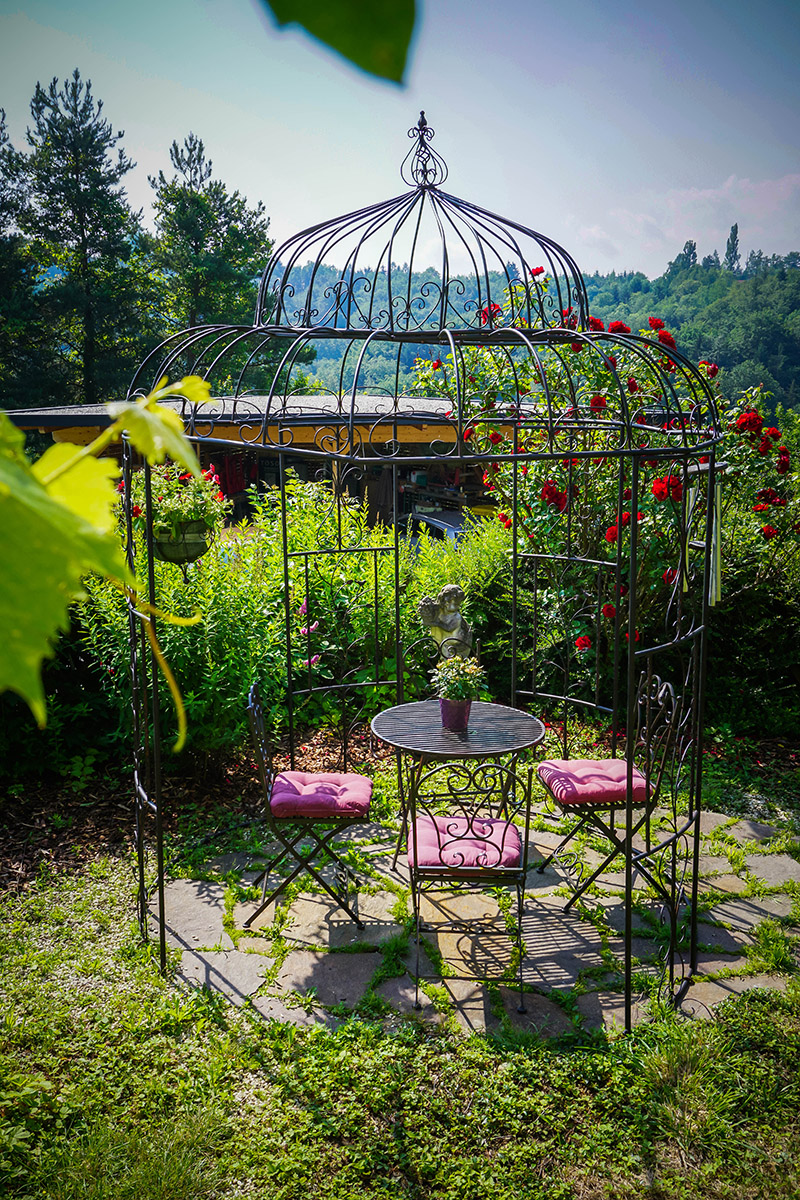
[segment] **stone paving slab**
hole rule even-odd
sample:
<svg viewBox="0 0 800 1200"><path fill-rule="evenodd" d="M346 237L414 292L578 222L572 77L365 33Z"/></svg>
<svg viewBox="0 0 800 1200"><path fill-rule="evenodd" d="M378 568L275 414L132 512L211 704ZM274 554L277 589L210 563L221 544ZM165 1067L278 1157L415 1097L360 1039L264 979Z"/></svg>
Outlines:
<svg viewBox="0 0 800 1200"><path fill-rule="evenodd" d="M317 1027L321 1026L332 1030L337 1028L343 1023L342 1019L317 1008L308 1009L301 1005L288 1006L279 997L262 995L253 998L252 1003L265 1019L301 1027Z"/></svg>
<svg viewBox="0 0 800 1200"><path fill-rule="evenodd" d="M745 955L724 955L702 952L698 952L698 969L697 974L699 978L706 977L721 971L735 970L747 966L748 961Z"/></svg>
<svg viewBox="0 0 800 1200"><path fill-rule="evenodd" d="M589 922L581 920L574 911L564 912L563 901L559 897L560 907L544 904L542 899L535 902L528 901L522 924L523 940L527 951L523 961L523 980L527 986L546 992L554 988L565 989L574 986L581 971L601 965L602 939L596 928Z"/></svg>
<svg viewBox="0 0 800 1200"><path fill-rule="evenodd" d="M727 929L704 922L698 922L697 933L698 943L712 948L717 951L732 954L740 954L746 944L750 944L750 940L742 930L731 931Z"/></svg>
<svg viewBox="0 0 800 1200"><path fill-rule="evenodd" d="M165 891L166 940L169 946L182 950L194 950L200 947L233 949L233 942L223 927L225 884L183 879L168 882ZM157 897L153 896L149 905L151 930L157 930Z"/></svg>
<svg viewBox="0 0 800 1200"><path fill-rule="evenodd" d="M415 994L415 982L407 975L386 980L375 989L376 994L386 1001L396 1010L404 1015L411 1016L427 1023L441 1023L444 1018L435 1008L432 1002L420 987L419 994L419 1001L422 1008L418 1010L414 1008Z"/></svg>
<svg viewBox="0 0 800 1200"><path fill-rule="evenodd" d="M792 897L784 893L766 897L742 897L715 905L711 911L714 919L720 921L736 930L749 932L762 921L771 917L788 917L792 909Z"/></svg>
<svg viewBox="0 0 800 1200"><path fill-rule="evenodd" d="M355 1007L361 999L382 960L379 954L373 952L333 954L303 949L289 952L277 976L276 988L281 991L294 991L305 996L312 990L317 1001L325 1007L343 1004L350 1008Z"/></svg>
<svg viewBox="0 0 800 1200"><path fill-rule="evenodd" d="M423 925L435 929L444 923L458 923L483 925L502 921L501 911L495 898L484 892L465 892L452 893L440 892L426 892L421 896L420 914Z"/></svg>
<svg viewBox="0 0 800 1200"><path fill-rule="evenodd" d="M722 874L726 874L730 873L730 862L727 856L719 855L712 855L700 854L698 861L698 870L701 875L709 875L717 873Z"/></svg>
<svg viewBox="0 0 800 1200"><path fill-rule="evenodd" d="M357 914L365 926L362 930L330 897L317 895L298 897L290 907L288 923L284 933L287 940L298 945L337 948L362 943L378 945L403 932L390 911L398 899L393 893L382 892L377 894L361 893L358 898Z"/></svg>
<svg viewBox="0 0 800 1200"><path fill-rule="evenodd" d="M760 975L747 977L737 977L721 980L700 980L692 983L681 1005L682 1011L696 1018L706 1018L712 1016L715 1006L729 998L756 988L771 989L785 991L787 984L787 977L772 975Z"/></svg>
<svg viewBox="0 0 800 1200"><path fill-rule="evenodd" d="M747 868L756 876L770 886L779 886L789 881L800 882L800 862L787 854L772 854L770 855L749 855L745 860Z"/></svg>
<svg viewBox="0 0 800 1200"><path fill-rule="evenodd" d="M703 811L700 815L700 829L702 834L709 835L721 825L726 825L731 821L731 817L727 815L710 811Z"/></svg>
<svg viewBox="0 0 800 1200"><path fill-rule="evenodd" d="M519 990L508 985L500 985L499 990L505 1012L512 1027L517 1031L533 1033L548 1038L557 1037L572 1030L574 1025L562 1008L552 1000L538 993L526 992L524 998L526 1013L518 1013L519 997Z"/></svg>
<svg viewBox="0 0 800 1200"><path fill-rule="evenodd" d="M728 874L700 881L701 890L707 891L714 890L734 894L743 892L747 887L747 880L741 878L740 876L732 874Z"/></svg>
<svg viewBox="0 0 800 1200"><path fill-rule="evenodd" d="M469 930L442 930L427 935L431 943L438 951L445 963L460 976L465 974L471 977L491 978L503 974L511 963L514 943L503 925L487 925L482 927Z"/></svg>
<svg viewBox="0 0 800 1200"><path fill-rule="evenodd" d="M620 1031L625 1029L625 1002L623 993L612 991L593 991L577 998L577 1007L585 1027L590 1029L597 1028L604 1028L609 1031L615 1030ZM650 1019L645 1003L635 1001L632 1006L632 1022L634 1026Z"/></svg>
<svg viewBox="0 0 800 1200"><path fill-rule="evenodd" d="M756 841L767 841L777 833L776 828L770 825L750 820L741 820L725 831L727 835L733 837L739 842Z"/></svg>
<svg viewBox="0 0 800 1200"><path fill-rule="evenodd" d="M492 1011L488 990L481 982L465 979L445 979L443 984L453 1008L457 1022L466 1033L497 1032L501 1027L501 1021Z"/></svg>
<svg viewBox="0 0 800 1200"><path fill-rule="evenodd" d="M222 993L239 1006L262 985L271 964L264 957L235 950L222 951L184 952L177 978L188 983Z"/></svg>

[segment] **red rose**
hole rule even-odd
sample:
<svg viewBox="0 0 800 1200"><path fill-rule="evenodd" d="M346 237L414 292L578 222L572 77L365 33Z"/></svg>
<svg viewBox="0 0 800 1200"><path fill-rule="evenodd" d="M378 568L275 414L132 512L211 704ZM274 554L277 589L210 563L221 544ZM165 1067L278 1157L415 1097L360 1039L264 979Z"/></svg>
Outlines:
<svg viewBox="0 0 800 1200"><path fill-rule="evenodd" d="M790 468L790 461L788 456L784 457L782 456L778 458L776 465L776 471L780 474L784 474L788 472Z"/></svg>
<svg viewBox="0 0 800 1200"><path fill-rule="evenodd" d="M763 419L756 411L747 411L739 415L735 423L736 428L740 433L748 432L760 435L763 425Z"/></svg>
<svg viewBox="0 0 800 1200"><path fill-rule="evenodd" d="M707 365L707 375L709 379L712 379L718 374L719 368L717 364L710 362Z"/></svg>
<svg viewBox="0 0 800 1200"><path fill-rule="evenodd" d="M606 397L600 394L595 394L590 401L590 407L592 411L597 412L601 411L607 407Z"/></svg>
<svg viewBox="0 0 800 1200"><path fill-rule="evenodd" d="M623 500L629 500L632 496L632 492L631 488L626 488L623 493Z"/></svg>
<svg viewBox="0 0 800 1200"><path fill-rule="evenodd" d="M639 642L640 638L639 631L635 630L634 633L634 642ZM625 636L627 641L629 639L629 634L626 632Z"/></svg>
<svg viewBox="0 0 800 1200"><path fill-rule="evenodd" d="M784 445L778 446L778 455L781 457L785 457L788 459L790 455L789 449Z"/></svg>
<svg viewBox="0 0 800 1200"><path fill-rule="evenodd" d="M571 342L571 348L574 353L579 353L585 348L585 343L581 342Z"/></svg>
<svg viewBox="0 0 800 1200"><path fill-rule="evenodd" d="M565 468L569 468L570 465L576 465L580 462L578 458L565 458L561 460L561 465Z"/></svg>
<svg viewBox="0 0 800 1200"><path fill-rule="evenodd" d="M442 366L442 361L439 359L435 359L431 364L433 370L439 370Z"/></svg>
<svg viewBox="0 0 800 1200"><path fill-rule="evenodd" d="M214 498L218 501L223 501L225 498L223 493L220 489L216 494Z"/></svg>
<svg viewBox="0 0 800 1200"><path fill-rule="evenodd" d="M616 371L617 367L617 360L615 356L609 354L607 362L609 366L612 370Z"/></svg>
<svg viewBox="0 0 800 1200"><path fill-rule="evenodd" d="M670 585L674 582L677 577L677 569L669 567L664 571L662 577L665 584Z"/></svg>
<svg viewBox="0 0 800 1200"><path fill-rule="evenodd" d="M621 522L623 526L627 526L630 524L631 516L631 512L623 512Z"/></svg>
<svg viewBox="0 0 800 1200"><path fill-rule="evenodd" d="M763 431L763 436L766 438L770 438L776 441L780 441L782 435L781 431L774 427L770 427Z"/></svg>
<svg viewBox="0 0 800 1200"><path fill-rule="evenodd" d="M490 320L494 321L496 317L502 313L502 307L495 303L492 303L484 307L481 311L481 321L483 325L488 324Z"/></svg>
<svg viewBox="0 0 800 1200"><path fill-rule="evenodd" d="M617 593L619 597L623 597L628 594L629 588L627 584L621 583L617 589Z"/></svg>
<svg viewBox="0 0 800 1200"><path fill-rule="evenodd" d="M579 652L584 653L590 649L592 644L591 638L586 635L582 635L575 639L575 645Z"/></svg>
<svg viewBox="0 0 800 1200"><path fill-rule="evenodd" d="M539 266L534 268L530 271L531 277L535 277L543 273L545 269L543 266Z"/></svg>
<svg viewBox="0 0 800 1200"><path fill-rule="evenodd" d="M621 321L616 320L609 323L608 330L609 333L629 334L632 330L628 326Z"/></svg>
<svg viewBox="0 0 800 1200"><path fill-rule="evenodd" d="M769 511L771 505L767 503L757 503L752 507L752 511L757 513L767 511Z"/></svg>
<svg viewBox="0 0 800 1200"><path fill-rule="evenodd" d="M496 431L492 431L489 435L489 440L492 445L498 445L502 440L502 435Z"/></svg>
<svg viewBox="0 0 800 1200"><path fill-rule="evenodd" d="M778 530L774 527L768 524L764 526L760 529L765 540L770 540L778 535Z"/></svg>
<svg viewBox="0 0 800 1200"><path fill-rule="evenodd" d="M659 318L653 317L649 317L649 323L650 329L656 331L664 329L665 322Z"/></svg>
<svg viewBox="0 0 800 1200"><path fill-rule="evenodd" d="M610 603L603 604L602 611L603 616L608 619L614 619L616 615L616 609L614 605Z"/></svg>
<svg viewBox="0 0 800 1200"><path fill-rule="evenodd" d="M673 335L665 329L658 330L657 338L658 342L672 349L676 349L676 344Z"/></svg>
<svg viewBox="0 0 800 1200"><path fill-rule="evenodd" d="M116 490L120 493L124 492L125 489L124 480L120 479L117 485L117 489Z"/></svg>
<svg viewBox="0 0 800 1200"><path fill-rule="evenodd" d="M773 487L766 487L756 492L756 500L764 502L768 505L775 503L778 499L778 493Z"/></svg>
<svg viewBox="0 0 800 1200"><path fill-rule="evenodd" d="M589 316L588 319L588 326L591 331L604 331L605 327L603 322L600 318Z"/></svg>
<svg viewBox="0 0 800 1200"><path fill-rule="evenodd" d="M137 518L142 516L142 511L141 507L137 504L135 504L132 509L132 514L133 518Z"/></svg>
<svg viewBox="0 0 800 1200"><path fill-rule="evenodd" d="M467 427L464 431L463 436L463 440L466 441L470 440L472 438L474 431L472 427Z"/></svg>
<svg viewBox="0 0 800 1200"><path fill-rule="evenodd" d="M616 542L618 538L618 528L616 523L605 530L605 540L610 543Z"/></svg>
<svg viewBox="0 0 800 1200"><path fill-rule="evenodd" d="M669 499L679 503L682 498L682 482L678 476L670 475L654 480L651 489L652 494L657 500L662 501Z"/></svg>
<svg viewBox="0 0 800 1200"><path fill-rule="evenodd" d="M562 320L563 324L566 328L573 329L577 328L577 316L571 308L562 310Z"/></svg>
<svg viewBox="0 0 800 1200"><path fill-rule="evenodd" d="M627 385L629 393L633 394L639 391L639 385L636 379L632 376L628 378Z"/></svg>
<svg viewBox="0 0 800 1200"><path fill-rule="evenodd" d="M764 438L759 444L757 449L760 454L765 455L770 452L771 448L771 444L769 438Z"/></svg>
<svg viewBox="0 0 800 1200"><path fill-rule="evenodd" d="M549 480L544 486L541 493L541 499L549 506L554 506L558 512L563 512L567 504L568 500L567 492L559 489L553 480Z"/></svg>

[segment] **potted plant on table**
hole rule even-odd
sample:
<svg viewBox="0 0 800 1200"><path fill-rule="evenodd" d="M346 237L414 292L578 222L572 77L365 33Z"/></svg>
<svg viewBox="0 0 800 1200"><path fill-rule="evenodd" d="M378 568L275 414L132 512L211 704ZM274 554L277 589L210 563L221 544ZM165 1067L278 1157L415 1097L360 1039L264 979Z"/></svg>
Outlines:
<svg viewBox="0 0 800 1200"><path fill-rule="evenodd" d="M171 464L151 467L151 482L154 552L161 561L184 564L194 561L207 551L231 506L219 488L219 479L212 464L197 477ZM145 491L144 472L137 472L131 479L134 525L141 530L145 530Z"/></svg>
<svg viewBox="0 0 800 1200"><path fill-rule="evenodd" d="M434 689L440 703L442 726L457 733L467 730L472 701L480 698L486 687L486 677L484 669L474 658L455 656L442 659L431 673Z"/></svg>

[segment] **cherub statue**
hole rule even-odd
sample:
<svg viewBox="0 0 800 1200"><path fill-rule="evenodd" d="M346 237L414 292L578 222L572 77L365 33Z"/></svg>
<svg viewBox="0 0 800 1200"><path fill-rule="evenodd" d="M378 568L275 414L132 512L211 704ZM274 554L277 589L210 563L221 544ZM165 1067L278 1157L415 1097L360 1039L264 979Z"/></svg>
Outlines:
<svg viewBox="0 0 800 1200"><path fill-rule="evenodd" d="M422 597L418 605L418 611L424 625L428 627L433 638L439 646L443 657L447 658L455 656L468 657L472 646L473 636L469 625L458 608L465 598L464 590L457 584L447 584L440 592L436 599L426 596Z"/></svg>

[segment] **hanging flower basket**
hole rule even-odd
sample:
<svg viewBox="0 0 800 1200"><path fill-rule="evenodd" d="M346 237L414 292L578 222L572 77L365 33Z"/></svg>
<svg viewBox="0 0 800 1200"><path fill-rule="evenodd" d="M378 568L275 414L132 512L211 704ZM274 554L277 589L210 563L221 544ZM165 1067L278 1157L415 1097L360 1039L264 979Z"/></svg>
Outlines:
<svg viewBox="0 0 800 1200"><path fill-rule="evenodd" d="M175 532L158 534L154 539L154 553L160 561L176 564L187 564L198 559L207 552L214 534L203 520L191 520L178 523Z"/></svg>

